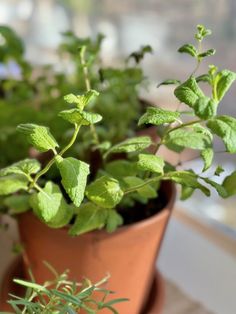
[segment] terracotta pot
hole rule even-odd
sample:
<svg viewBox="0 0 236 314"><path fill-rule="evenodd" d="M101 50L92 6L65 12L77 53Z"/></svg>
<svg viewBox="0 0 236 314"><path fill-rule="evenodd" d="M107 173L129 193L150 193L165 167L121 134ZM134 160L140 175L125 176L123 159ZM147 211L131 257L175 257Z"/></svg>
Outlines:
<svg viewBox="0 0 236 314"><path fill-rule="evenodd" d="M21 238L25 248L24 259L26 266L31 268L37 281L41 283L47 280L52 276L42 262L45 260L60 272L62 272L66 269L70 269L71 278L77 281L81 281L84 276L95 282L102 278L109 272L111 276L108 288L117 292L114 297L125 297L130 299L130 302L120 303L117 307L119 313L126 314L139 314L146 302L150 291L153 280L157 256L171 212L175 197L175 186L169 182L163 182L160 193L164 193L168 201L166 207L159 213L147 219L137 223L119 228L116 232L109 234L104 231L95 231L76 237L69 237L67 233L68 228L52 229L41 223L30 211L19 216L19 230Z"/></svg>

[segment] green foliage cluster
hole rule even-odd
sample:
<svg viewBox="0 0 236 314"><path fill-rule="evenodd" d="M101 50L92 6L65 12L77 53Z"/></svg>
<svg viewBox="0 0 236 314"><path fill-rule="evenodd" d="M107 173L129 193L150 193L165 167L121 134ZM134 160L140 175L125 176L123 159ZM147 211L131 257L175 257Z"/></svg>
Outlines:
<svg viewBox="0 0 236 314"><path fill-rule="evenodd" d="M201 47L203 38L211 33L203 26L198 26L195 37L198 43L198 48L189 44L182 46L179 52L191 55L196 61L197 65L195 70L185 82L181 82L174 80L168 80L160 84L177 84L174 93L177 99L189 107L187 114L189 120L185 121L186 112L168 110L150 107L140 118L138 124L146 125L162 126L163 130L160 140L154 144L149 136L134 136L116 143L111 142L108 137L102 137L97 126L102 120L102 116L94 104L100 97L99 92L91 88L91 83L86 52L88 46L82 46L79 51L80 62L87 91L82 94L69 94L63 98L69 109L60 111L58 115L74 128L71 137L65 145L60 145L47 127L35 124L20 124L18 129L35 149L41 152L51 151L54 155L43 168L35 159L26 159L0 170L0 193L4 198L3 202L6 206L11 205L16 214L32 208L37 217L52 228L59 228L70 223L69 234L75 236L96 229L106 228L109 233L117 229L124 221L118 209L132 206L137 202L145 205L152 199L156 199L161 181L172 181L182 186L182 199L189 198L196 189L210 197L210 187L214 188L222 198L235 194L235 171L224 179L222 184L217 183L214 176L219 176L223 169L218 166L212 178L206 172L211 166L214 158L213 139L215 135L221 138L225 146L225 152L232 154L236 153L236 118L229 116L217 114L218 106L226 93L236 78L236 74L228 70L218 70L216 66L211 65L208 72L199 76L195 75L203 58L207 57L212 53L202 51ZM203 160L203 166L200 174L191 169L183 170L176 165L170 165L158 154L161 146L165 146L169 149L179 153L188 148L199 151ZM81 129L90 134L89 150L98 152L101 162L95 171L91 171L96 158L89 164L83 159L76 158L72 156L67 157L67 152L76 142ZM60 174L60 183L50 180L46 180L46 175L52 167ZM208 84L211 90L211 95L205 95L200 86L201 81ZM155 154L151 154L148 150L151 144L155 145ZM78 147L83 144L78 140Z"/></svg>
<svg viewBox="0 0 236 314"><path fill-rule="evenodd" d="M0 149L6 153L0 155L0 168L23 157L27 154L29 146L20 134L15 134L15 127L20 123L32 122L38 124L50 125L52 131L61 143L65 143L72 130L68 129L68 124L57 116L57 112L64 108L63 96L67 94L82 94L87 89L93 88L99 91L100 95L92 105L95 111L103 116L103 120L98 129L101 138L108 138L111 142L115 143L126 137L133 129L141 111L138 95L138 87L144 79L143 73L139 64L141 60L148 51L148 46L142 47L138 53L138 62L131 66L131 58L122 67L104 67L101 60L101 47L104 36L100 34L93 40L89 38L79 38L69 31L62 34L63 41L57 49L60 62L60 70L55 70L52 65L38 66L32 65L26 60L23 41L8 26L0 26L0 62L7 69L10 63L14 63L14 70L18 74L10 73L0 78ZM88 154L87 149L91 140L90 133L83 129L78 136L82 143L79 148L75 145L70 153L85 159ZM89 84L92 86L87 86L88 82L83 79L84 66L86 62L87 75L90 79ZM78 52L78 47L83 47L82 52L82 61ZM12 142L11 146L6 143Z"/></svg>
<svg viewBox="0 0 236 314"><path fill-rule="evenodd" d="M31 273L30 273L32 281L27 281L20 279L12 279L16 284L20 285L26 289L25 295L23 297L10 294L11 299L8 302L11 306L14 312L0 312L2 314L29 314L33 313L37 314L46 314L50 313L54 314L58 313L63 314L75 314L83 310L90 314L96 314L105 309L110 313L119 314L115 308L115 304L127 301L129 300L121 297L107 301L107 297L115 292L106 289L105 285L108 283L109 276L94 284L89 281L91 280L85 279L81 284L70 280L68 270L61 274L58 274L52 266L46 263L46 265L51 271L55 279L47 281L43 284L38 284Z"/></svg>

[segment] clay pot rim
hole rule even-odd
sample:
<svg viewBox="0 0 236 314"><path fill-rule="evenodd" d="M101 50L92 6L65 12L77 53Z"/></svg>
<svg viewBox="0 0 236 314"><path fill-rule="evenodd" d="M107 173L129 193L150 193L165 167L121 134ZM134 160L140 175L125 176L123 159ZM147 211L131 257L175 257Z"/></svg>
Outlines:
<svg viewBox="0 0 236 314"><path fill-rule="evenodd" d="M166 212L172 210L176 197L176 187L174 183L170 181L162 181L163 185L167 186L166 191L168 187L168 193L166 193L170 196L166 205L161 211L154 215L150 217L137 222L132 223L132 224L120 226L117 230L111 233L106 232L104 228L99 230L95 230L87 232L79 236L87 237L92 235L93 236L98 236L109 237L114 236L122 232L125 232L131 229L134 230L141 229L147 225L151 224L155 221L161 219L163 215L166 215ZM22 215L26 214L27 215L31 215L31 218L37 223L41 223L45 225L47 227L53 230L54 228L52 228L48 226L42 222L34 215L32 211L28 211L30 212L23 213ZM60 228L56 228L55 227L55 231L64 233L65 231L67 234L70 227L71 226L67 225L65 226ZM70 236L69 234L67 235L73 238L79 237L77 236Z"/></svg>

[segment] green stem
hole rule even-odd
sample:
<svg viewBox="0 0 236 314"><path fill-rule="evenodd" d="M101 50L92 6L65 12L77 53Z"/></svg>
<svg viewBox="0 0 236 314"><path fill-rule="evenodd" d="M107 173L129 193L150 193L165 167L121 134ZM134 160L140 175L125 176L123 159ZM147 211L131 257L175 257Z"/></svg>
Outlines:
<svg viewBox="0 0 236 314"><path fill-rule="evenodd" d="M134 192L150 183L158 181L163 177L161 176L157 176L159 177L155 177L150 179L139 185L132 187L128 189L124 192L124 195L126 195L130 193Z"/></svg>
<svg viewBox="0 0 236 314"><path fill-rule="evenodd" d="M42 170L36 175L34 180L33 180L32 184L36 189L40 188L41 189L40 187L36 185L36 183L40 177L46 173L51 167L54 163L55 161L55 157L57 156L54 156ZM72 137L70 141L61 151L58 155L62 156L74 143L77 137L80 127L79 125L75 125L75 130Z"/></svg>
<svg viewBox="0 0 236 314"><path fill-rule="evenodd" d="M196 73L199 68L199 67L201 63L201 57L200 59L197 55L197 64L194 70L191 75L192 76ZM201 41L199 41L198 44L198 56L201 52L202 48Z"/></svg>
<svg viewBox="0 0 236 314"><path fill-rule="evenodd" d="M87 91L91 90L91 84L89 79L89 75L88 68L85 61L86 46L83 46L80 51L80 59L83 70L83 71L85 82L86 89ZM95 144L98 145L99 145L99 139L96 130L95 126L92 124L90 124L90 130L93 136Z"/></svg>
<svg viewBox="0 0 236 314"><path fill-rule="evenodd" d="M75 130L73 135L70 141L65 147L59 154L61 156L73 145L77 137L80 127L80 125L75 125Z"/></svg>
<svg viewBox="0 0 236 314"><path fill-rule="evenodd" d="M165 141L165 137L170 133L175 130L189 126L202 122L203 121L199 119L197 120L193 120L186 123L183 123L179 125L176 127L172 128L168 128L164 134L160 142L157 143L156 148L154 152L154 155L156 155L158 151L161 146L162 145L163 145Z"/></svg>
<svg viewBox="0 0 236 314"><path fill-rule="evenodd" d="M193 120L186 123L184 123L174 128L168 130L164 136L165 138L165 136L173 131L177 130L178 129L193 125L199 123L203 122L202 121L201 119L196 119L198 120Z"/></svg>

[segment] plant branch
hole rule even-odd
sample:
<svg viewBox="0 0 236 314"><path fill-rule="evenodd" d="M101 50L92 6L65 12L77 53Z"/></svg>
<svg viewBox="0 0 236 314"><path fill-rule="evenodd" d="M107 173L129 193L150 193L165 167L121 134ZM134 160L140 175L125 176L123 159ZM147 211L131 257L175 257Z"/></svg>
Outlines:
<svg viewBox="0 0 236 314"><path fill-rule="evenodd" d="M80 59L83 70L83 71L85 82L86 89L87 91L91 90L91 84L90 82L88 68L86 64L85 57L86 50L86 46L82 46L80 52ZM94 139L95 144L98 145L99 145L99 139L96 130L95 126L92 124L90 124L90 129Z"/></svg>
<svg viewBox="0 0 236 314"><path fill-rule="evenodd" d="M40 177L46 173L51 167L54 163L55 161L55 157L57 156L54 156L43 169L39 172L38 173L35 177L35 178L32 183L34 187L38 189L39 186L37 187L36 183ZM75 129L72 137L70 141L61 151L58 155L62 156L74 143L77 137L80 127L79 125L75 124Z"/></svg>
<svg viewBox="0 0 236 314"><path fill-rule="evenodd" d="M162 178L163 178L162 176L158 176L158 177L151 178L143 183L133 187L129 188L125 191L124 190L124 195L126 195L130 193L134 192L150 183L158 181Z"/></svg>

